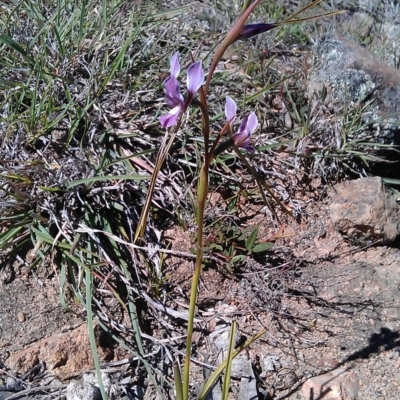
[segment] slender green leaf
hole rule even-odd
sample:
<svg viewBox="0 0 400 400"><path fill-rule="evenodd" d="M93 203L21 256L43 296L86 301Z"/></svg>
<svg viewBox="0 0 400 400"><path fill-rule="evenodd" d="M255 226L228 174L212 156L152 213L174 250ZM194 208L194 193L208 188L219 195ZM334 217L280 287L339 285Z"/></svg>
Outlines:
<svg viewBox="0 0 400 400"><path fill-rule="evenodd" d="M248 251L252 251L252 250L257 239L257 238L259 227L257 226L250 234L245 243L245 246Z"/></svg>
<svg viewBox="0 0 400 400"><path fill-rule="evenodd" d="M233 358L236 339L237 331L237 324L234 320L232 322L229 345L228 350L227 357L227 361L225 370L225 374L223 384L223 391L222 398L223 400L227 400L228 398L229 391L231 378L231 371Z"/></svg>
<svg viewBox="0 0 400 400"><path fill-rule="evenodd" d="M226 358L216 369L211 375L201 389L198 396L198 400L205 400L208 393L214 385L217 380L223 371L226 367L228 361ZM266 333L266 330L262 330L255 335L249 339L243 344L238 347L233 353L232 358L234 358L239 355L242 351L248 347L254 342Z"/></svg>
<svg viewBox="0 0 400 400"><path fill-rule="evenodd" d="M173 366L174 377L175 387L176 396L176 400L183 400L183 394L182 379L179 364L177 363L176 362Z"/></svg>

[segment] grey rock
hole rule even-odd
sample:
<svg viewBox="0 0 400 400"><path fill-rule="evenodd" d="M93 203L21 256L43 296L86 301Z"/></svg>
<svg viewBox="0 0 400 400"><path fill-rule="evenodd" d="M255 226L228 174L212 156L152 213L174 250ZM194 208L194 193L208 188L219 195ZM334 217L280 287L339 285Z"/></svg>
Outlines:
<svg viewBox="0 0 400 400"><path fill-rule="evenodd" d="M253 375L253 373L251 363L247 356L243 353L242 353L233 359L232 364L232 368L231 373L232 377L238 378L242 378L245 377L250 380Z"/></svg>
<svg viewBox="0 0 400 400"><path fill-rule="evenodd" d="M330 105L336 113L343 114L344 109L358 108L362 114L361 118L364 128L355 132L354 140L367 138L371 142L387 144L400 144L400 71L387 65L373 56L368 50L349 38L337 34L324 37L314 46L311 72L309 78L308 94L311 99L316 93L321 93L324 87L328 90L325 103Z"/></svg>
<svg viewBox="0 0 400 400"><path fill-rule="evenodd" d="M333 0L336 9L348 10L352 12L363 12L367 13L375 18L379 22L389 19L396 21L400 21L400 16L395 14L399 9L399 0Z"/></svg>
<svg viewBox="0 0 400 400"><path fill-rule="evenodd" d="M380 177L374 177L349 181L335 185L329 193L331 200L329 207L331 219L335 229L353 239L364 240L376 240L380 239L382 243L392 243L400 234L400 207L386 189Z"/></svg>
<svg viewBox="0 0 400 400"><path fill-rule="evenodd" d="M89 383L93 385L98 386L98 380L96 374L88 373L84 373L82 376L82 380L87 383ZM101 377L102 383L106 392L108 392L111 386L111 379L108 373L104 371L101 371Z"/></svg>
<svg viewBox="0 0 400 400"><path fill-rule="evenodd" d="M364 40L370 35L374 25L374 20L368 13L362 12L355 12L352 16L350 20L347 25L347 29L351 36L358 39Z"/></svg>
<svg viewBox="0 0 400 400"><path fill-rule="evenodd" d="M205 400L221 400L222 398L222 394L221 381L222 380L218 379L209 392L206 397ZM204 381L207 381L213 371L210 369L204 366L203 369ZM199 393L201 389L201 388L200 384L197 390L198 394Z"/></svg>
<svg viewBox="0 0 400 400"><path fill-rule="evenodd" d="M240 384L240 388L239 393L236 400L254 400L258 399L258 396L256 382L256 378L254 374L250 360L244 357L243 356L242 367L242 376Z"/></svg>
<svg viewBox="0 0 400 400"><path fill-rule="evenodd" d="M217 380L217 381L209 392L206 397L206 400L222 400L222 390L220 382L220 380Z"/></svg>
<svg viewBox="0 0 400 400"><path fill-rule="evenodd" d="M210 338L218 350L225 350L229 347L230 329L230 328L226 326L220 329L217 329L210 334Z"/></svg>
<svg viewBox="0 0 400 400"><path fill-rule="evenodd" d="M99 388L90 383L81 381L72 381L67 387L66 396L66 400L101 400L101 393Z"/></svg>
<svg viewBox="0 0 400 400"><path fill-rule="evenodd" d="M267 371L275 371L282 367L281 366L281 365L279 357L272 355L266 355L263 357L264 369Z"/></svg>

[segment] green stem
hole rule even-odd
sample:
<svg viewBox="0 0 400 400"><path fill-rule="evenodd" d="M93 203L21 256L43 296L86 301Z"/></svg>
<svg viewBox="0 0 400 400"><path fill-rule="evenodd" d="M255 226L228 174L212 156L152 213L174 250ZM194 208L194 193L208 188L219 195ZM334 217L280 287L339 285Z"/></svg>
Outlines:
<svg viewBox="0 0 400 400"><path fill-rule="evenodd" d="M208 183L209 163L206 158L200 173L200 179L198 189L198 196L197 237L196 260L195 268L192 281L189 310L189 318L187 330L187 335L186 350L183 379L183 392L184 400L189 400L189 383L190 361L191 354L192 338L194 327L195 308L197 299L197 294L201 272L203 256L203 230L205 205L208 191Z"/></svg>

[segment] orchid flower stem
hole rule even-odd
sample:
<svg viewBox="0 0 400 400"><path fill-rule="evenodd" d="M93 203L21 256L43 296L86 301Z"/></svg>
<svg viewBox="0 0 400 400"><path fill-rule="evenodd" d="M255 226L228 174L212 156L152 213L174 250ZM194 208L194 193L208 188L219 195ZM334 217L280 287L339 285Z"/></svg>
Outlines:
<svg viewBox="0 0 400 400"><path fill-rule="evenodd" d="M186 352L183 377L183 388L184 400L188 400L189 396L189 382L190 362L192 342L192 338L194 326L194 320L198 289L202 266L203 254L203 235L204 213L208 190L208 180L209 166L207 160L206 160L201 170L198 188L198 204L197 227L196 261L192 282L189 309L189 314L187 332Z"/></svg>
<svg viewBox="0 0 400 400"><path fill-rule="evenodd" d="M209 158L209 149L210 127L210 122L207 102L205 94L203 87L201 87L199 91L200 95L200 100L198 103L199 106L202 114L202 132L204 139L204 145L205 151L204 158L205 162L210 159Z"/></svg>
<svg viewBox="0 0 400 400"><path fill-rule="evenodd" d="M228 139L222 143L220 144L219 145L220 140L226 131L229 131L230 126L228 121L226 124L218 134L212 146L210 152L210 156L212 160L214 158L218 155L223 151L228 149L228 148L232 146L233 142L232 139Z"/></svg>
<svg viewBox="0 0 400 400"><path fill-rule="evenodd" d="M187 332L186 350L183 377L183 400L189 400L189 383L190 363L192 343L192 338L194 326L195 309L197 300L197 294L202 267L203 253L203 241L204 219L204 214L208 191L209 168L212 157L212 153L209 152L209 145L210 125L207 101L204 87L200 87L200 107L202 114L202 130L205 146L204 162L200 172L197 194L198 203L197 224L196 261L192 281L189 310L189 314Z"/></svg>
<svg viewBox="0 0 400 400"><path fill-rule="evenodd" d="M255 0L252 4L250 0L245 0L242 8L242 12L239 18L216 49L211 63L210 68L204 88L205 94L208 95L209 86L214 72L218 64L228 47L236 41L240 39L251 37L283 25L294 24L340 14L346 11L335 11L324 14L308 17L298 19L297 16L302 13L316 6L322 2L322 0L315 0L292 15L283 21L274 23L254 24L253 25L258 25L254 32L247 36L245 31L252 30L252 24L245 26L246 21L250 15L262 0ZM262 27L258 26L260 25L265 25Z"/></svg>
<svg viewBox="0 0 400 400"><path fill-rule="evenodd" d="M204 91L206 96L207 96L210 83L214 72L218 64L228 47L236 41L239 37L244 25L246 21L250 15L254 10L261 0L255 0L252 4L248 5L244 10L237 21L227 34L224 39L221 43L216 49L215 54L212 60L206 82L204 86Z"/></svg>

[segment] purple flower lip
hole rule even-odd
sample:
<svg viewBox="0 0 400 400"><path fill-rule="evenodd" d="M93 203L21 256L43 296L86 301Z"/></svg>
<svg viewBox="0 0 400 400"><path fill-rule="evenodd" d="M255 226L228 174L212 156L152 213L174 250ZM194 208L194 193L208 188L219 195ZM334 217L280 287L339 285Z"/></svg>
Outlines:
<svg viewBox="0 0 400 400"><path fill-rule="evenodd" d="M204 82L204 75L202 67L202 62L198 61L190 65L187 71L187 80L186 84L187 88L187 95L184 97L180 92L180 86L177 78L180 72L179 56L179 52L177 52L171 57L170 64L170 75L164 82L164 87L165 101L172 109L167 114L163 115L159 118L162 128L168 128L176 124L180 116L181 112L185 110L190 104L194 96Z"/></svg>
<svg viewBox="0 0 400 400"><path fill-rule="evenodd" d="M240 34L237 40L249 38L268 31L273 29L278 26L279 26L279 24L269 23L254 23L256 24L252 24L244 25Z"/></svg>
<svg viewBox="0 0 400 400"><path fill-rule="evenodd" d="M238 133L232 136L231 140L233 140L236 146L244 149L249 152L254 153L255 151L251 143L251 135L258 125L258 121L255 113L251 112L244 118L240 126Z"/></svg>

